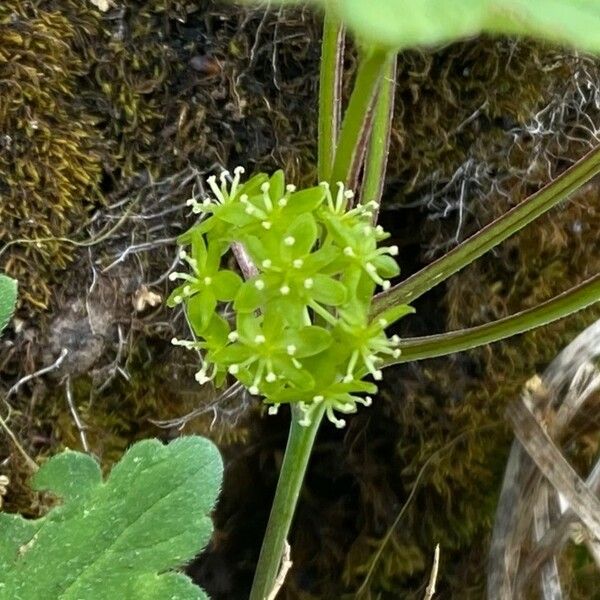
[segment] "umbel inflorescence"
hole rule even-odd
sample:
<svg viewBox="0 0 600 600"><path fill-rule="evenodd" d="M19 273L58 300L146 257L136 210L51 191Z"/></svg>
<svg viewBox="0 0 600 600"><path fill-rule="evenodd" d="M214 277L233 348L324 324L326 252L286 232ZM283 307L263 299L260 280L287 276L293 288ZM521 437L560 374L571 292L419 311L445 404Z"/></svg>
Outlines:
<svg viewBox="0 0 600 600"><path fill-rule="evenodd" d="M187 272L171 272L170 279L182 282L169 297L169 306L184 304L197 341L172 340L174 344L203 350L203 363L195 378L202 384L212 380L220 387L228 376L234 377L253 394L263 396L273 415L282 403L295 403L303 413L302 424L309 425L314 410L324 410L333 423L342 428L346 422L334 413L356 413L357 404L369 405L377 386L363 378L381 379L381 364L385 356L399 356L398 336L387 337L385 327L413 310L405 304L371 322L369 316L372 298L377 286L387 289L399 269L393 257L399 252L396 246L378 247L378 243L389 236L381 227L372 225L375 202L352 206L353 194L340 183L334 193L326 183L300 191L285 182L282 170L270 176L260 173L241 184L242 167L237 167L233 176L223 171L219 183L213 175L206 180L214 196L201 201L189 200L193 212L201 215L201 220L178 240L190 250L181 250L180 258L188 267ZM222 267L223 258L235 242L241 244L256 266L256 275L245 281L235 272ZM233 303L235 318L232 323L219 314L218 303Z"/></svg>

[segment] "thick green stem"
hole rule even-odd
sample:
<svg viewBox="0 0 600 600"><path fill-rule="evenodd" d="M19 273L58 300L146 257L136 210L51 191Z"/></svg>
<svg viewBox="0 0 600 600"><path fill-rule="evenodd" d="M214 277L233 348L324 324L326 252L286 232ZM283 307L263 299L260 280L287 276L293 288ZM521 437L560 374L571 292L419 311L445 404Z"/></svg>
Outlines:
<svg viewBox="0 0 600 600"><path fill-rule="evenodd" d="M331 175L336 147L338 138L341 109L341 85L345 36L343 28L339 20L329 11L324 18L322 45L319 91L318 146L318 181L328 181Z"/></svg>
<svg viewBox="0 0 600 600"><path fill-rule="evenodd" d="M388 156L394 105L396 74L396 55L391 55L387 68L381 82L374 111L373 124L365 161L361 198L363 204L373 201L379 204L383 192ZM377 221L377 210L374 210L373 222Z"/></svg>
<svg viewBox="0 0 600 600"><path fill-rule="evenodd" d="M250 600L265 600L273 588L280 566L286 542L316 435L324 414L324 407L311 414L312 421L309 426L300 425L302 414L296 407L292 407L292 418L287 445L275 495L250 595Z"/></svg>
<svg viewBox="0 0 600 600"><path fill-rule="evenodd" d="M510 337L550 323L574 313L600 301L600 274L592 277L575 287L537 306L491 323L486 324L467 329L442 334L402 340L399 346L402 353L399 358L388 361L384 366L442 356L474 348Z"/></svg>
<svg viewBox="0 0 600 600"><path fill-rule="evenodd" d="M389 55L387 51L370 48L365 51L361 58L353 90L344 117L339 140L335 156L330 184L334 185L339 181L350 187L355 186L368 137L369 125L371 121L370 116L375 100L379 84L387 65Z"/></svg>

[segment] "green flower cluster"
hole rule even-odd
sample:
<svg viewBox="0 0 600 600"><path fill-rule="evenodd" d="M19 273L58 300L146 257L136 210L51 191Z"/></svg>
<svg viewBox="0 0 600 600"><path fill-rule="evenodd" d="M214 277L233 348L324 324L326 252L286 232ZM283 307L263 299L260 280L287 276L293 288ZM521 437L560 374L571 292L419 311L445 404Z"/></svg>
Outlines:
<svg viewBox="0 0 600 600"><path fill-rule="evenodd" d="M184 304L197 341L172 340L174 344L203 350L203 364L195 377L200 384L213 380L221 386L229 374L247 387L250 393L264 396L272 415L282 403L296 403L304 414L302 424L309 425L315 408L324 409L329 419L340 428L346 423L334 413L356 413L357 404L369 405L377 386L363 378L381 379L380 364L384 355L399 356L398 336L386 337L385 327L413 309L404 304L372 322L368 318L376 286L387 289L399 270L395 260L397 246L377 247L388 236L380 226L372 226L375 203L350 207L354 195L340 183L334 197L327 183L299 191L292 185L286 185L282 170L271 175L257 174L241 185L242 167L237 167L233 176L223 171L219 183L213 175L206 180L214 197L188 201L194 213L202 215L201 221L180 238L180 243L191 248L180 253L190 272L173 272L169 277L182 283L169 297L169 306ZM242 245L256 267L256 275L245 281L233 271L221 267L224 256L235 243ZM232 303L236 328L216 310L218 303Z"/></svg>

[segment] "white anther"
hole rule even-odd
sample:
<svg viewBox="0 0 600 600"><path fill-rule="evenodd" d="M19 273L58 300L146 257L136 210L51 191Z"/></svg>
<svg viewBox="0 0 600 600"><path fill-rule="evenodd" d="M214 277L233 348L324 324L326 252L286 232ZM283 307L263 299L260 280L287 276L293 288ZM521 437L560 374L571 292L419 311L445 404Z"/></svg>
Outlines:
<svg viewBox="0 0 600 600"><path fill-rule="evenodd" d="M289 344L288 346L287 344L286 350L288 355L292 356L296 353L297 349L295 345L291 344Z"/></svg>
<svg viewBox="0 0 600 600"><path fill-rule="evenodd" d="M294 237L293 236L289 236L284 239L284 244L287 246L292 246L294 245L296 241Z"/></svg>
<svg viewBox="0 0 600 600"><path fill-rule="evenodd" d="M312 278L308 278L304 280L304 285L305 289L310 289L312 288L314 284L314 280Z"/></svg>
<svg viewBox="0 0 600 600"><path fill-rule="evenodd" d="M271 383L275 381L276 381L277 377L275 373L271 372L269 372L265 377L265 379L266 381Z"/></svg>
<svg viewBox="0 0 600 600"><path fill-rule="evenodd" d="M370 273L376 273L377 269L376 268L372 263L368 262L365 265L366 270Z"/></svg>
<svg viewBox="0 0 600 600"><path fill-rule="evenodd" d="M316 403L322 402L324 400L324 396L322 395L316 395L313 397L313 401Z"/></svg>
<svg viewBox="0 0 600 600"><path fill-rule="evenodd" d="M355 255L353 250L351 246L346 246L343 250L344 255L350 257L356 256Z"/></svg>
<svg viewBox="0 0 600 600"><path fill-rule="evenodd" d="M294 259L292 265L293 263L293 267L299 269L303 266L304 262L302 259L298 258L299 259Z"/></svg>
<svg viewBox="0 0 600 600"><path fill-rule="evenodd" d="M392 256L397 256L399 252L399 249L397 245L394 245L387 248L388 253Z"/></svg>
<svg viewBox="0 0 600 600"><path fill-rule="evenodd" d="M265 336L261 334L259 334L255 336L254 341L257 344L261 344L265 342L266 340Z"/></svg>
<svg viewBox="0 0 600 600"><path fill-rule="evenodd" d="M212 282L212 278L208 276L204 278L204 284L206 285L210 285Z"/></svg>
<svg viewBox="0 0 600 600"><path fill-rule="evenodd" d="M381 370L377 370L372 373L374 379L379 381L382 379L383 375Z"/></svg>
<svg viewBox="0 0 600 600"><path fill-rule="evenodd" d="M184 299L180 296L178 295L173 298L174 305L175 304L181 304L183 300Z"/></svg>
<svg viewBox="0 0 600 600"><path fill-rule="evenodd" d="M278 206L283 207L287 206L288 202L287 197L286 199L285 197L278 200Z"/></svg>
<svg viewBox="0 0 600 600"><path fill-rule="evenodd" d="M387 320L383 318L379 318L378 321L378 325L379 323L380 327L384 328L388 326L388 322Z"/></svg>
<svg viewBox="0 0 600 600"><path fill-rule="evenodd" d="M290 293L290 289L289 286L285 285L284 285L280 287L280 293L285 296L289 294Z"/></svg>
<svg viewBox="0 0 600 600"><path fill-rule="evenodd" d="M401 350L397 348L398 349L393 350L392 354L393 358L399 358L401 355Z"/></svg>
<svg viewBox="0 0 600 600"><path fill-rule="evenodd" d="M263 290L265 288L265 284L263 280L259 279L256 279L254 283L255 288L259 290Z"/></svg>
<svg viewBox="0 0 600 600"><path fill-rule="evenodd" d="M188 256L187 252L183 249L182 248L179 252L179 257L180 259L184 259Z"/></svg>
<svg viewBox="0 0 600 600"><path fill-rule="evenodd" d="M386 280L385 279L381 285L382 289L386 291L390 289L391 285L390 281Z"/></svg>
<svg viewBox="0 0 600 600"><path fill-rule="evenodd" d="M263 268L268 269L272 266L272 262L270 259L266 259L261 262Z"/></svg>
<svg viewBox="0 0 600 600"><path fill-rule="evenodd" d="M287 192L292 193L297 189L295 185L293 184L287 184L285 189L286 189Z"/></svg>
<svg viewBox="0 0 600 600"><path fill-rule="evenodd" d="M280 405L277 404L269 406L268 410L268 414L271 415L276 415L278 414L279 406Z"/></svg>
<svg viewBox="0 0 600 600"><path fill-rule="evenodd" d="M233 364L229 366L228 371L230 374L235 375L239 373L239 365L237 364Z"/></svg>
<svg viewBox="0 0 600 600"><path fill-rule="evenodd" d="M236 342L239 338L239 333L236 331L231 331L228 335L228 340L231 342Z"/></svg>
<svg viewBox="0 0 600 600"><path fill-rule="evenodd" d="M259 388L255 385L253 385L249 387L248 390L252 395L257 395L261 392L259 392Z"/></svg>
<svg viewBox="0 0 600 600"><path fill-rule="evenodd" d="M267 221L263 221L261 224L264 229L268 230L270 229L272 225L271 222Z"/></svg>

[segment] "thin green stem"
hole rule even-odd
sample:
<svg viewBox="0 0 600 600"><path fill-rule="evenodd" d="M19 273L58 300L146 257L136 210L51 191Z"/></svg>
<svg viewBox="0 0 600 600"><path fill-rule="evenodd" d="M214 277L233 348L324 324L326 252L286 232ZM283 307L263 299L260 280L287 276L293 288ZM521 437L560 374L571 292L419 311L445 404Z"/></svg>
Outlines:
<svg viewBox="0 0 600 600"><path fill-rule="evenodd" d="M299 425L303 414L296 407L292 406L292 418L288 440L278 483L250 595L250 600L265 600L273 588L280 566L285 544L287 539L316 435L324 414L325 406L311 413L312 423L308 426Z"/></svg>
<svg viewBox="0 0 600 600"><path fill-rule="evenodd" d="M373 108L379 84L386 67L389 55L387 51L370 48L365 51L360 60L356 79L349 103L344 116L339 141L336 151L330 183L334 185L340 181L349 187L355 187L361 162L363 158L369 131L370 115Z"/></svg>
<svg viewBox="0 0 600 600"><path fill-rule="evenodd" d="M338 18L328 11L325 16L323 28L322 46L319 87L318 145L318 181L328 181L331 175L339 131L339 126L341 111L341 86L343 65L344 43L345 39L344 30Z"/></svg>
<svg viewBox="0 0 600 600"><path fill-rule="evenodd" d="M396 55L391 55L388 64L380 85L375 106L371 133L365 161L361 197L361 202L365 204L372 201L380 203L384 187L388 156L394 103L396 74ZM377 209L374 213L373 222L377 221Z"/></svg>
<svg viewBox="0 0 600 600"><path fill-rule="evenodd" d="M589 153L549 184L452 250L414 275L387 291L379 294L374 298L372 312L373 318L392 306L411 302L487 252L564 200L593 177L600 172L600 146Z"/></svg>
<svg viewBox="0 0 600 600"><path fill-rule="evenodd" d="M470 349L507 338L547 324L576 312L600 301L600 273L554 298L535 307L487 324L467 329L441 334L402 340L399 346L402 353L398 359L391 360L384 366L442 356Z"/></svg>

